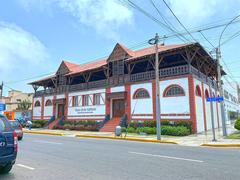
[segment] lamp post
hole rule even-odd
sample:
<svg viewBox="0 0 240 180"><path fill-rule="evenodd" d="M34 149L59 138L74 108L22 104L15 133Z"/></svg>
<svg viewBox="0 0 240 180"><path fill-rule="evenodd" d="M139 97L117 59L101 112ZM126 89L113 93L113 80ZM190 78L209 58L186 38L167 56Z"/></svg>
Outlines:
<svg viewBox="0 0 240 180"><path fill-rule="evenodd" d="M155 37L149 40L148 43L152 45L155 45L155 74L156 90L156 115L157 131L157 140L161 140L161 113L160 98L160 94L159 77L159 65L158 48L158 43L160 38L159 37L157 32L155 36Z"/></svg>
<svg viewBox="0 0 240 180"><path fill-rule="evenodd" d="M236 19L240 17L240 15L239 15L235 17L227 24L226 25L221 33L219 38L218 47L216 49L216 56L217 64L217 68L218 80L217 78L218 86L218 90L220 94L221 97L223 97L223 91L221 77L221 69L220 65L221 51L221 42L223 34L229 25L235 21ZM224 101L222 101L220 102L221 106L221 112L222 122L223 136L227 136L226 123L226 114L224 105Z"/></svg>

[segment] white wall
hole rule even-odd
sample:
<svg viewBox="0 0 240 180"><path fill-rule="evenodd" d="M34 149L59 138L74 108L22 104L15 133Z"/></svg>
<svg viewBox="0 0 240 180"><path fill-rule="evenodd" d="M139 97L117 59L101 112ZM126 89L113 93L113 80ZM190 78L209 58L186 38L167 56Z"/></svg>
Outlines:
<svg viewBox="0 0 240 180"><path fill-rule="evenodd" d="M92 119L96 118L101 119L103 120L105 116L105 89L97 89L99 90L85 91L69 93L69 95L68 100L69 98L68 107L68 119L85 119L87 118ZM78 96L78 99L80 103L81 101L81 96L84 95L90 95L92 98L92 95L97 93L100 93L102 97L101 100L101 105L93 105L91 104L89 99L89 106L81 106L81 104L77 107L72 107L72 97L74 96Z"/></svg>
<svg viewBox="0 0 240 180"><path fill-rule="evenodd" d="M203 132L204 130L204 121L203 106L202 97L204 94L204 92L202 92L202 85L201 81L198 80L194 78L194 92L195 98L196 108L196 112L197 128L197 132ZM201 92L201 97L197 96L196 95L196 90L197 84L200 88Z"/></svg>
<svg viewBox="0 0 240 180"><path fill-rule="evenodd" d="M142 84L137 84L131 85L131 112L132 110L131 114L133 114L132 118L134 119L138 118L143 119L153 119L153 109L152 92L152 83L144 83ZM147 90L150 96L150 98L146 99L133 99L134 94L136 91L137 90L141 88L143 88ZM137 114L148 114L148 116L133 116ZM133 112L134 110L134 114Z"/></svg>
<svg viewBox="0 0 240 180"><path fill-rule="evenodd" d="M161 104L161 108L162 114L190 114L189 101L189 93L188 82L188 78L186 77L187 78L176 79L161 81L160 84L160 90ZM163 97L164 90L169 86L175 84L180 86L184 89L185 95L186 96L172 97ZM190 119L190 116L188 115L184 116L164 116L161 118L172 119L170 118L179 119Z"/></svg>
<svg viewBox="0 0 240 180"><path fill-rule="evenodd" d="M41 118L41 113L42 99L41 97L37 97L39 98L34 98L33 101L33 115L34 117L38 117ZM39 107L35 107L34 105L36 101L39 101L40 102L40 106ZM36 119L38 118L33 118Z"/></svg>
<svg viewBox="0 0 240 180"><path fill-rule="evenodd" d="M53 96L46 96L44 100L44 116L52 116L53 114L53 105L51 106L45 106L47 100L49 100L53 101ZM45 118L48 119L50 118Z"/></svg>
<svg viewBox="0 0 240 180"><path fill-rule="evenodd" d="M111 93L116 92L121 92L125 91L125 90L124 86L116 86L118 87L114 87L110 88L110 91Z"/></svg>

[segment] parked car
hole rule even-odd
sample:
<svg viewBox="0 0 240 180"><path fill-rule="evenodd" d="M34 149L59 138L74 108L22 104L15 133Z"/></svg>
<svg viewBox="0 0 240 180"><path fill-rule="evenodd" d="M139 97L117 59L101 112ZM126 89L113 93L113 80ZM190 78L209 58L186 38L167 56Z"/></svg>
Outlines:
<svg viewBox="0 0 240 180"><path fill-rule="evenodd" d="M17 155L17 151L18 147L17 142L17 134L11 126L8 120L5 116L0 115L0 173L7 173L11 170L13 165L14 165Z"/></svg>
<svg viewBox="0 0 240 180"><path fill-rule="evenodd" d="M10 120L12 121L9 121L12 127L15 131L17 134L18 140L22 140L23 137L23 133L22 126L19 122L15 120Z"/></svg>

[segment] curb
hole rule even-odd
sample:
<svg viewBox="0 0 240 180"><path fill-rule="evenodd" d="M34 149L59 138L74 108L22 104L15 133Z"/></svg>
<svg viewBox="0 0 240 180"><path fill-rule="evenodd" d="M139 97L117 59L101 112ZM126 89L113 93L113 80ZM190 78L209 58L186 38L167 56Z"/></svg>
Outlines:
<svg viewBox="0 0 240 180"><path fill-rule="evenodd" d="M81 138L92 138L105 139L120 140L132 141L143 142L159 143L175 144L179 144L177 142L164 140L153 140L145 139L137 138L125 137L127 138L120 137L116 137L102 136L86 135L78 135L80 134L76 135L76 137Z"/></svg>
<svg viewBox="0 0 240 180"><path fill-rule="evenodd" d="M230 147L240 148L240 144L202 144L199 146L208 147L227 147L232 148Z"/></svg>
<svg viewBox="0 0 240 180"><path fill-rule="evenodd" d="M49 132L43 132L29 131L23 131L24 133L29 134L37 134L50 135L61 136L65 135L63 133L59 133Z"/></svg>

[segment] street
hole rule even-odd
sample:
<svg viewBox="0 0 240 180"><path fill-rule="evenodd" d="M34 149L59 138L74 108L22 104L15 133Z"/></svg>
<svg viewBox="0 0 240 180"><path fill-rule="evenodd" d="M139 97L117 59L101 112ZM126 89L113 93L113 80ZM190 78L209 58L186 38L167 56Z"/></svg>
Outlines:
<svg viewBox="0 0 240 180"><path fill-rule="evenodd" d="M19 142L19 151L17 161L13 169L10 174L0 176L0 179L34 180L69 179L105 179L169 179L173 180L188 179L239 179L240 173L239 171L240 149L209 148L197 147L191 147L175 145L136 142L118 141L99 139L90 139L82 138L64 137L41 135L29 135L25 134L24 140Z"/></svg>

